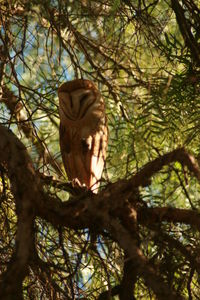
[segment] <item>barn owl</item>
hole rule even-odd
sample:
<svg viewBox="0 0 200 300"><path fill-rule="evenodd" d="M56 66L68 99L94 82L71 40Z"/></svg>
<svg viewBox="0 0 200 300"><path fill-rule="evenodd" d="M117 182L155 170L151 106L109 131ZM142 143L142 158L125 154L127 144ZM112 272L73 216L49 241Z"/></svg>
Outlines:
<svg viewBox="0 0 200 300"><path fill-rule="evenodd" d="M62 84L58 90L60 123L60 145L62 157L65 169L69 179L75 185L85 186L96 194L99 186L99 181L101 177L104 165L106 154L108 135L104 101L100 93L92 81L81 79L76 79Z"/></svg>

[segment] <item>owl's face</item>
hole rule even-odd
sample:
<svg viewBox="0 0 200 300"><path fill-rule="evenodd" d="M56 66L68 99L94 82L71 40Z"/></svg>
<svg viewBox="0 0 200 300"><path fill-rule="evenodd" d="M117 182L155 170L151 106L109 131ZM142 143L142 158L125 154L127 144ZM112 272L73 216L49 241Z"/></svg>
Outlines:
<svg viewBox="0 0 200 300"><path fill-rule="evenodd" d="M59 102L60 114L62 114L68 119L72 121L75 121L80 120L86 117L91 113L92 110L93 114L95 110L99 108L99 104L101 96L100 95L98 91L96 91L89 89L85 89L81 88L70 92L68 92L63 91L59 92Z"/></svg>

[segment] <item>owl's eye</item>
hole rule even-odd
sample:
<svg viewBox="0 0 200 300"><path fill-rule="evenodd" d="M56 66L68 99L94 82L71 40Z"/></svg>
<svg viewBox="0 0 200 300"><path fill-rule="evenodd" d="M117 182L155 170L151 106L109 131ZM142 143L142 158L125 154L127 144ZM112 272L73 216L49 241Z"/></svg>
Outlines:
<svg viewBox="0 0 200 300"><path fill-rule="evenodd" d="M88 97L88 94L86 94L82 96L80 100L80 108L87 99Z"/></svg>

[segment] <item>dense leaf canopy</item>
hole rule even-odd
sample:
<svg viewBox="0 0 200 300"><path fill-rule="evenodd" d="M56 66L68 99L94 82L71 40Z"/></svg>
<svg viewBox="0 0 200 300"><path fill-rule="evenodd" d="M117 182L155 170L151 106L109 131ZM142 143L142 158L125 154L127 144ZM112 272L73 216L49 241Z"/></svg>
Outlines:
<svg viewBox="0 0 200 300"><path fill-rule="evenodd" d="M143 299L200 299L199 273L200 227L200 170L198 163L200 156L200 4L198 0L93 0L8 0L0 2L0 180L0 299L10 300L21 299L120 299L124 300ZM65 174L60 153L59 140L58 87L64 82L77 78L85 78L93 81L101 92L105 101L109 130L109 146L100 190L97 195L74 188Z"/></svg>

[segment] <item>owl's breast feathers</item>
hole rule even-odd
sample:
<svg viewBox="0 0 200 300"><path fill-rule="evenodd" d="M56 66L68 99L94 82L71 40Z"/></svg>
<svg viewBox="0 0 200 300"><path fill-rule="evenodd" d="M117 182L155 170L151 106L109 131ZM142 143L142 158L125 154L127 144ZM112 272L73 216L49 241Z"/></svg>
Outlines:
<svg viewBox="0 0 200 300"><path fill-rule="evenodd" d="M60 144L63 161L69 180L78 180L81 185L86 185L87 188L97 192L97 191L102 173L106 154L108 135L106 118L105 113L105 108L103 99L95 86L91 81L79 79L65 83L58 89L59 102L60 124Z"/></svg>

